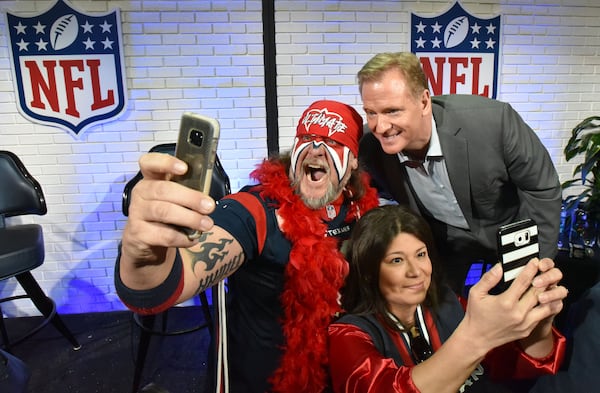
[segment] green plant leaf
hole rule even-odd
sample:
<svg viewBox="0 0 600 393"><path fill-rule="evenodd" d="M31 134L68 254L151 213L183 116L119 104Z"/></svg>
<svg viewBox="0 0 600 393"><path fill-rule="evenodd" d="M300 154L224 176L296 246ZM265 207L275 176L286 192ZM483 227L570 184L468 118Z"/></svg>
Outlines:
<svg viewBox="0 0 600 393"><path fill-rule="evenodd" d="M600 222L600 116L590 116L582 121L573 128L572 133L564 149L564 154L567 162L576 157L580 157L582 161L575 166L573 172L573 178L563 182L560 187L564 190L576 186L580 188L578 194L570 195L565 198L565 202L568 210L577 207L583 208L593 217ZM598 183L595 179L599 179Z"/></svg>

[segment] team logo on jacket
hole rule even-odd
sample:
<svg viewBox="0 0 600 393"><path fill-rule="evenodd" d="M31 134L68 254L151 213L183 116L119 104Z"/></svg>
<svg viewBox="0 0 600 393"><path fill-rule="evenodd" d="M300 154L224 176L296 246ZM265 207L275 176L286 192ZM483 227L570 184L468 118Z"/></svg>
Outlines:
<svg viewBox="0 0 600 393"><path fill-rule="evenodd" d="M124 78L123 55L120 16L118 9L106 14L89 15L75 9L63 0L58 0L48 11L36 15L7 13L6 18L14 83L19 111L31 121L59 127L76 134L95 124L113 120L125 112L126 92Z"/></svg>
<svg viewBox="0 0 600 393"><path fill-rule="evenodd" d="M446 13L432 17L424 17L411 13L411 52L417 55L429 80L430 88L433 95L450 94L469 94L480 95L496 99L497 92L501 21L499 16L488 19L479 18L469 14L457 1Z"/></svg>

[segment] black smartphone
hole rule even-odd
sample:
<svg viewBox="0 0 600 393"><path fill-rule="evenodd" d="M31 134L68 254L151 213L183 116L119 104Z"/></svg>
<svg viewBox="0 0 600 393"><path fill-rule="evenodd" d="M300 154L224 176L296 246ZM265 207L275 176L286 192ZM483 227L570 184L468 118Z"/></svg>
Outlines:
<svg viewBox="0 0 600 393"><path fill-rule="evenodd" d="M513 223L502 226L498 229L497 235L498 251L498 256L503 268L503 278L500 289L505 290L524 268L531 258L539 257L538 228L534 220L530 219L525 219Z"/></svg>
<svg viewBox="0 0 600 393"><path fill-rule="evenodd" d="M186 162L188 166L188 170L184 175L178 176L174 176L171 180L209 195L212 176L220 132L220 126L217 120L213 118L190 112L184 112L181 117L179 133L174 156ZM198 238L201 234L199 231L186 228L181 228L191 240Z"/></svg>

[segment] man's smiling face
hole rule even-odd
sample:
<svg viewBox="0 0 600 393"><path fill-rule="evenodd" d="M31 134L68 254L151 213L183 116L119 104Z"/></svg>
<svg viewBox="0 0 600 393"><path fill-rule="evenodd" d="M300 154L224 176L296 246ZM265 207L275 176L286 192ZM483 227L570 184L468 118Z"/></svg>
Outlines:
<svg viewBox="0 0 600 393"><path fill-rule="evenodd" d="M423 91L420 97L415 97L408 86L404 76L401 72L395 69L386 70L377 80L363 82L361 90L361 96L369 128L380 143L385 153L390 154L396 154L402 151L420 151L428 145L431 134L431 100L428 89Z"/></svg>

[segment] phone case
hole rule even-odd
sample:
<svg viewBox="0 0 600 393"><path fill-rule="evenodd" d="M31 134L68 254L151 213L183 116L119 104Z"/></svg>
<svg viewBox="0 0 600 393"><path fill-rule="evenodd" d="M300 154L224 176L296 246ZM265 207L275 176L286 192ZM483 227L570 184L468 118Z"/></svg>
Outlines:
<svg viewBox="0 0 600 393"><path fill-rule="evenodd" d="M179 134L175 152L175 156L188 164L188 170L185 175L174 177L172 180L191 188L208 194L210 191L210 186L218 142L220 127L218 121L212 118L189 112L184 112L181 118Z"/></svg>
<svg viewBox="0 0 600 393"><path fill-rule="evenodd" d="M209 117L189 112L184 112L181 117L179 134L175 152L176 157L186 162L188 166L188 170L184 175L178 176L174 176L172 180L193 189L209 194L216 153L220 131L220 127L217 120ZM181 227L191 240L200 236L200 232Z"/></svg>
<svg viewBox="0 0 600 393"><path fill-rule="evenodd" d="M510 283L521 271L531 258L539 257L538 228L533 219L526 219L500 227L497 234L499 259L503 266L504 276L503 280L505 284Z"/></svg>

